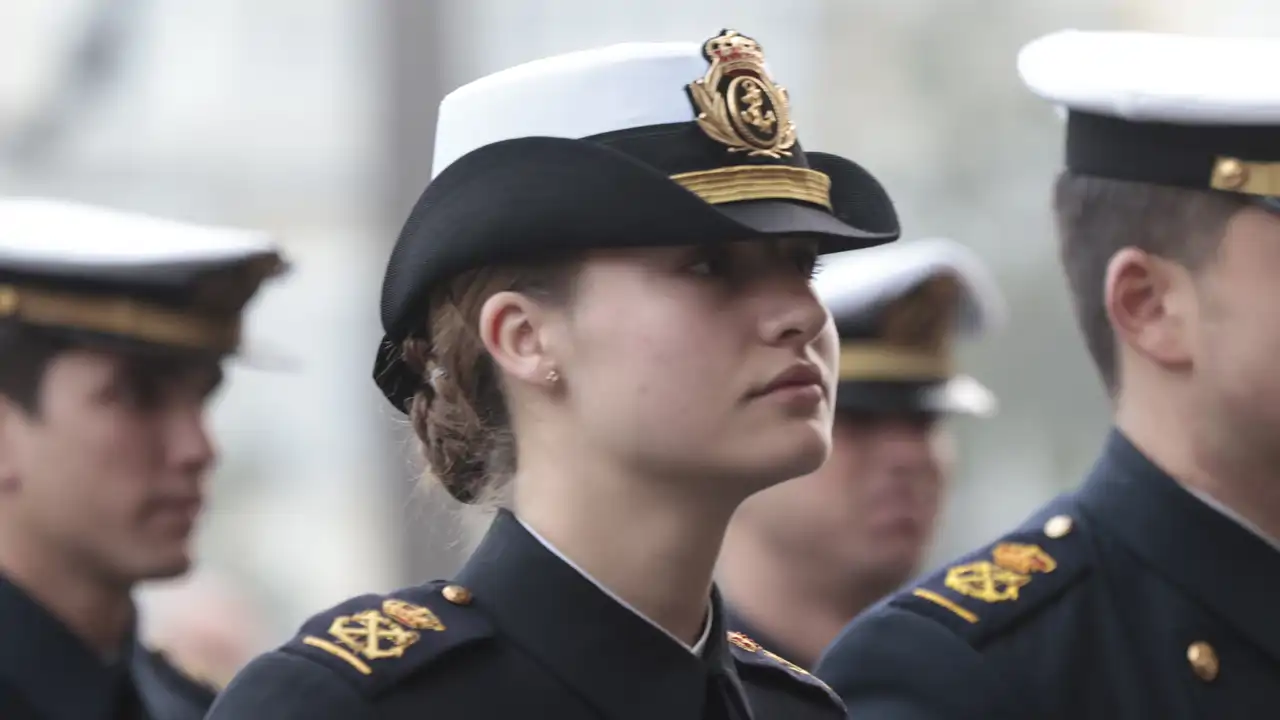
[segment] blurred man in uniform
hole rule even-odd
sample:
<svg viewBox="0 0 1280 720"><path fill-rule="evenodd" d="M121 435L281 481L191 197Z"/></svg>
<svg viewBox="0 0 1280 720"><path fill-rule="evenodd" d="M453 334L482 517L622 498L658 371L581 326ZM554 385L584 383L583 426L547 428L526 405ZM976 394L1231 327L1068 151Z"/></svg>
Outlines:
<svg viewBox="0 0 1280 720"><path fill-rule="evenodd" d="M975 254L953 240L937 239L898 243L828 258L814 284L831 311L842 345L832 457L819 471L757 494L742 505L731 524L721 556L718 578L730 613L730 626L801 666L810 667L843 626L858 613L903 584L917 572L929 546L951 463L939 421L951 415L988 415L995 410L995 397L975 379L954 372L954 339L984 335L1002 323L1005 310L999 289Z"/></svg>
<svg viewBox="0 0 1280 720"><path fill-rule="evenodd" d="M1058 178L1054 202L1062 259L1082 332L1114 404L1114 427L1094 468L1078 491L1059 497L1009 534L948 566L855 620L821 660L817 671L845 698L852 718L975 718L1275 718L1280 704L1280 377L1280 96L1273 69L1280 63L1280 40L1067 32L1039 39L1022 50L1018 69L1034 93L1067 107L1066 170Z"/></svg>
<svg viewBox="0 0 1280 720"><path fill-rule="evenodd" d="M215 457L205 426L205 407L221 380L220 360L237 349L241 310L266 278L280 272L283 262L271 244L257 233L195 226L53 200L0 198L0 639L0 718L7 720L192 720L204 716L213 694L137 643L132 587L141 580L179 576L190 567L189 541L201 508L203 479Z"/></svg>

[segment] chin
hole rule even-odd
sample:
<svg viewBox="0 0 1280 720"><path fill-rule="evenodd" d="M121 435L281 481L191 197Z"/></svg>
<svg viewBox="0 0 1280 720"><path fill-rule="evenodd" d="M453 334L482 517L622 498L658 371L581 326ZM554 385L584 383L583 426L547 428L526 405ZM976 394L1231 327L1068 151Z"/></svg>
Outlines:
<svg viewBox="0 0 1280 720"><path fill-rule="evenodd" d="M813 422L803 426L793 426L770 434L768 438L758 438L755 442L744 443L736 457L736 464L743 466L741 476L756 486L752 492L767 488L789 480L811 474L825 463L831 452L831 434Z"/></svg>
<svg viewBox="0 0 1280 720"><path fill-rule="evenodd" d="M144 559L136 564L134 574L139 581L157 581L177 578L188 573L193 563L188 553L184 549L161 555L154 555Z"/></svg>

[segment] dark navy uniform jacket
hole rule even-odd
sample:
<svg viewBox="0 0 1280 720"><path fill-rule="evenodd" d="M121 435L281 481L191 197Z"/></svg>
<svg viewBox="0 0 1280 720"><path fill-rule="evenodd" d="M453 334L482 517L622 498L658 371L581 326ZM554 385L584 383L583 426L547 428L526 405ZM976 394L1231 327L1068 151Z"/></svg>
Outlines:
<svg viewBox="0 0 1280 720"><path fill-rule="evenodd" d="M1183 489L1114 430L1096 466L1081 489L1055 500L1016 531L892 597L855 619L828 649L815 672L845 699L851 717L862 720L1115 718L1244 720L1280 717L1280 551L1253 532Z"/></svg>
<svg viewBox="0 0 1280 720"><path fill-rule="evenodd" d="M130 639L119 663L106 663L64 625L16 585L0 576L0 720L201 720L212 703L216 691L182 674L160 655Z"/></svg>
<svg viewBox="0 0 1280 720"><path fill-rule="evenodd" d="M844 718L843 706L826 685L742 635L725 632L718 597L713 597L712 630L701 658L607 594L535 538L510 513L502 512L454 582L435 582L385 595L363 595L308 620L294 641L251 662L228 686L210 712L209 720L358 720L527 718L649 720L717 719L796 720Z"/></svg>

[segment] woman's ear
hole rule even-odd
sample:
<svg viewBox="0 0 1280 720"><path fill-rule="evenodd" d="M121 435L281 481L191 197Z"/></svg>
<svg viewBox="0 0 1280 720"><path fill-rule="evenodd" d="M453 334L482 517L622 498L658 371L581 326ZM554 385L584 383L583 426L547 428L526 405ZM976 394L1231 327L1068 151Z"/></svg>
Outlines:
<svg viewBox="0 0 1280 720"><path fill-rule="evenodd" d="M550 357L544 341L547 317L543 307L526 295L511 290L493 294L481 307L478 331L483 345L495 363L507 375L532 384L548 384L556 376L554 360Z"/></svg>

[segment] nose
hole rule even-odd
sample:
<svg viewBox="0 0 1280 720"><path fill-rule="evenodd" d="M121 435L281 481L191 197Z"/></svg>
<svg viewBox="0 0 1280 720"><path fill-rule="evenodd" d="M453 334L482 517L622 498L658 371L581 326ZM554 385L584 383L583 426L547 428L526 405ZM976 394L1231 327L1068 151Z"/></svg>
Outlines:
<svg viewBox="0 0 1280 720"><path fill-rule="evenodd" d="M167 446L170 463L189 473L198 474L208 469L216 460L216 453L207 426L203 405L184 403L182 407L174 408L167 419Z"/></svg>
<svg viewBox="0 0 1280 720"><path fill-rule="evenodd" d="M769 345L790 345L803 348L819 337L830 321L829 311L818 299L812 288L806 281L796 278L780 278L771 283L765 293L764 310L761 314L760 333L763 340Z"/></svg>

